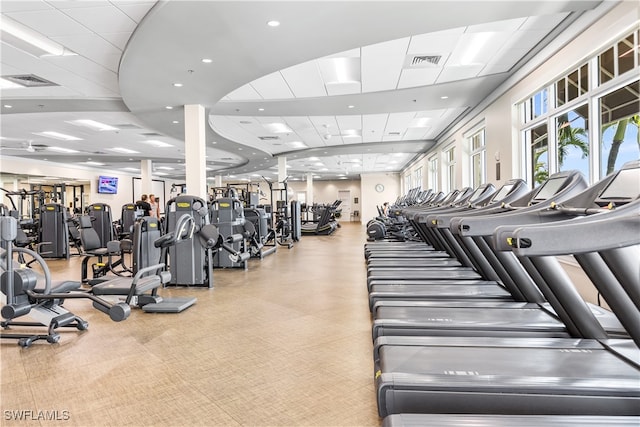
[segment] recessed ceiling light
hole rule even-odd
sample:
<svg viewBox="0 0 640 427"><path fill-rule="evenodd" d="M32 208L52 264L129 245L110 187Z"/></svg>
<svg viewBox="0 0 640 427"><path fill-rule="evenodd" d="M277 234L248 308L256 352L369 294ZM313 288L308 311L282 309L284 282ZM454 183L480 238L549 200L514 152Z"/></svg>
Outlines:
<svg viewBox="0 0 640 427"><path fill-rule="evenodd" d="M448 96L442 96L439 98L444 99L448 99Z"/></svg>
<svg viewBox="0 0 640 427"><path fill-rule="evenodd" d="M156 169L161 170L174 170L174 168L166 166L159 166L157 167L156 168Z"/></svg>
<svg viewBox="0 0 640 427"><path fill-rule="evenodd" d="M4 108L11 108L14 106L6 104L5 103Z"/></svg>
<svg viewBox="0 0 640 427"><path fill-rule="evenodd" d="M203 58L201 61L201 62L206 63L211 63L213 62L212 59L207 58Z"/></svg>
<svg viewBox="0 0 640 427"><path fill-rule="evenodd" d="M173 107L171 106L165 106L165 108L169 110L173 109Z"/></svg>
<svg viewBox="0 0 640 427"><path fill-rule="evenodd" d="M104 163L93 161L86 161L88 162L84 162L88 165L95 166L103 166L106 164Z"/></svg>
<svg viewBox="0 0 640 427"><path fill-rule="evenodd" d="M141 170L136 168L130 167L126 167L122 169L125 170L130 171L134 171L137 172Z"/></svg>
<svg viewBox="0 0 640 427"><path fill-rule="evenodd" d="M278 27L280 24L280 22L275 20L272 20L267 22L267 25L271 27Z"/></svg>
<svg viewBox="0 0 640 427"><path fill-rule="evenodd" d="M264 108L258 108L258 111L264 111Z"/></svg>
<svg viewBox="0 0 640 427"><path fill-rule="evenodd" d="M177 124L181 123L177 120L172 121L173 124Z"/></svg>
<svg viewBox="0 0 640 427"><path fill-rule="evenodd" d="M177 83L173 83L173 86L176 87L181 87L184 85L181 83L175 82Z"/></svg>
<svg viewBox="0 0 640 427"><path fill-rule="evenodd" d="M348 105L348 108L351 109L355 107L354 105Z"/></svg>
<svg viewBox="0 0 640 427"><path fill-rule="evenodd" d="M36 135L43 136L55 139L67 141L79 141L83 139L81 138L80 138L60 133L51 131L45 131L43 132L35 132L32 134Z"/></svg>

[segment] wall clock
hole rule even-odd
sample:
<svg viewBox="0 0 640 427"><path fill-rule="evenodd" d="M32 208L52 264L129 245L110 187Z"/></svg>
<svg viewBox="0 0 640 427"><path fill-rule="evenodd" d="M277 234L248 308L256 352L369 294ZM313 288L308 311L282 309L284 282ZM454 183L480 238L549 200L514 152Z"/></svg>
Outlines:
<svg viewBox="0 0 640 427"><path fill-rule="evenodd" d="M380 193L384 191L384 185L382 184L376 184L375 189L376 192Z"/></svg>

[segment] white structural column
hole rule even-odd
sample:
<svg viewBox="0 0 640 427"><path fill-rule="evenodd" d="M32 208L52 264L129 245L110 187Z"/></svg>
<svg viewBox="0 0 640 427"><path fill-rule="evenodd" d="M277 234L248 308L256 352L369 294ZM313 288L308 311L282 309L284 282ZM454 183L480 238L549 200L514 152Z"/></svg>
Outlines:
<svg viewBox="0 0 640 427"><path fill-rule="evenodd" d="M143 194L150 194L152 191L152 180L153 168L152 161L147 159L148 160L141 160L141 181L140 194L134 195L135 200L139 200L140 196Z"/></svg>
<svg viewBox="0 0 640 427"><path fill-rule="evenodd" d="M307 173L306 176L306 200L307 206L309 206L313 205L314 196L313 191L313 173Z"/></svg>
<svg viewBox="0 0 640 427"><path fill-rule="evenodd" d="M222 175L216 175L214 181L214 186L217 187L222 187Z"/></svg>
<svg viewBox="0 0 640 427"><path fill-rule="evenodd" d="M206 130L205 111L203 105L184 105L184 111L185 133L185 162L186 184L186 190L189 195L200 197L207 201L206 170Z"/></svg>
<svg viewBox="0 0 640 427"><path fill-rule="evenodd" d="M287 166L286 157L282 156L278 158L278 182L282 182L286 179L287 175L287 171L286 164Z"/></svg>

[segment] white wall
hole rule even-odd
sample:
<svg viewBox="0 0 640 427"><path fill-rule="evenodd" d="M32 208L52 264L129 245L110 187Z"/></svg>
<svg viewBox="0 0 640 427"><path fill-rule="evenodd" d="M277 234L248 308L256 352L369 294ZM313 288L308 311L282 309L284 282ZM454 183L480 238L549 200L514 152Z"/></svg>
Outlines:
<svg viewBox="0 0 640 427"><path fill-rule="evenodd" d="M337 200L339 191L350 191L350 210L352 214L355 210L359 212L359 218L362 218L362 208L361 185L360 181L356 180L337 180L333 181L313 181L313 199L314 203L323 204L331 204ZM307 188L306 181L290 181L289 188L292 192L291 196L295 199L296 194L300 192L306 192ZM349 217L343 217L341 221L350 221ZM357 197L359 203L354 203ZM355 218L353 220L359 220Z"/></svg>
<svg viewBox="0 0 640 427"><path fill-rule="evenodd" d="M363 224L376 217L378 214L376 206L380 206L385 202L393 203L400 196L400 174L396 173L374 173L370 174L361 174L361 201L362 205L361 214L361 220ZM384 191L378 192L374 189L378 183L384 185Z"/></svg>

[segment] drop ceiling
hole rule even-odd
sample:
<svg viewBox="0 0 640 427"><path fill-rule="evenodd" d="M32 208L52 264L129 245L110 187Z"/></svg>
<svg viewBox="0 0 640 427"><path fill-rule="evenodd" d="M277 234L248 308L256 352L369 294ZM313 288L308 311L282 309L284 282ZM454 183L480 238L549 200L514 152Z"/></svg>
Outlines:
<svg viewBox="0 0 640 427"><path fill-rule="evenodd" d="M54 86L1 88L0 157L17 156L58 163L73 163L136 174L142 159L152 159L157 177L184 179L183 104L203 104L208 112L206 175L252 180L274 173L278 156L287 156L288 172L295 180L310 172L318 179L352 179L363 173L400 171L411 159L433 146L439 137L479 103L585 10L592 10L600 1L526 1L500 2L474 1L286 2L89 0L81 1L1 1L2 18L11 20L61 45L67 54L63 56L37 56L13 45L2 35L1 76L31 75L52 82ZM81 125L86 119L112 126L106 131ZM78 140L61 140L57 134L71 135ZM265 25L270 20L280 20L278 28Z"/></svg>

